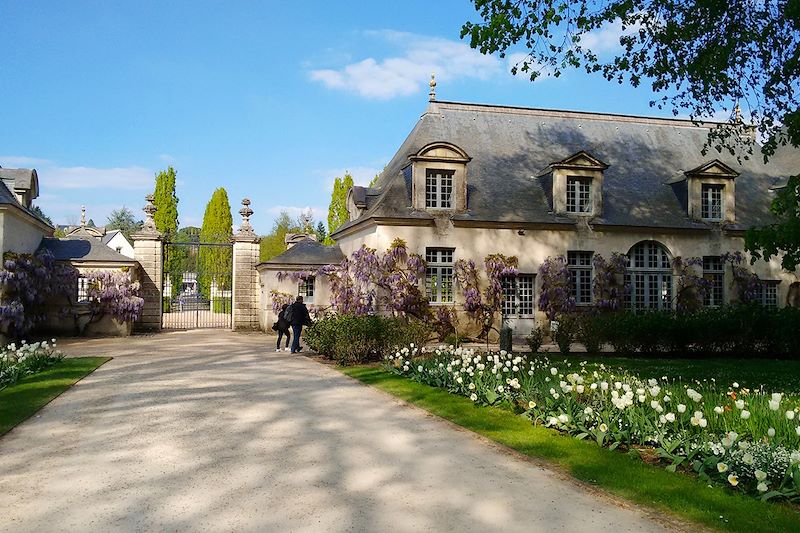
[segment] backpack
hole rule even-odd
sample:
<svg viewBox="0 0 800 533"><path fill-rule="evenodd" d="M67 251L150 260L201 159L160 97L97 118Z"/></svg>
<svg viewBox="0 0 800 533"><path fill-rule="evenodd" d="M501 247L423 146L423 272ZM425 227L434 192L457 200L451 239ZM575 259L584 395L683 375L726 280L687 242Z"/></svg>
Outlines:
<svg viewBox="0 0 800 533"><path fill-rule="evenodd" d="M290 326L292 324L293 312L294 305L292 304L284 311L283 316L284 320L289 323Z"/></svg>

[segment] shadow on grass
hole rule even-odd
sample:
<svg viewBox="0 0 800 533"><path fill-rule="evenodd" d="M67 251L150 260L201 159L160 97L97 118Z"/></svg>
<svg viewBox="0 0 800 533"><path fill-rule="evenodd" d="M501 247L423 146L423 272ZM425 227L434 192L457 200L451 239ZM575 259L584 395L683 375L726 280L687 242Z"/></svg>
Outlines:
<svg viewBox="0 0 800 533"><path fill-rule="evenodd" d="M17 383L0 391L0 437L6 433L41 409L41 408L68 389L78 381L95 370L110 359L105 357L67 358L41 372L24 378Z"/></svg>
<svg viewBox="0 0 800 533"><path fill-rule="evenodd" d="M578 479L639 504L714 528L739 531L800 531L800 511L788 505L764 502L718 487L712 487L689 475L671 473L660 467L647 464L637 457L600 447L593 442L576 439L553 430L533 425L525 419L509 411L493 407L478 407L465 398L400 377L373 366L340 368L342 372L366 384L373 386L530 457L544 459Z"/></svg>

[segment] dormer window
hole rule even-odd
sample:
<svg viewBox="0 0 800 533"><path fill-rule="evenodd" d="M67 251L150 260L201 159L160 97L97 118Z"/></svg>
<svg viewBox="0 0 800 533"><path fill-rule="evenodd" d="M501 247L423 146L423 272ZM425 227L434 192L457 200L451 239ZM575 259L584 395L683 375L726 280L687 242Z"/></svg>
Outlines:
<svg viewBox="0 0 800 533"><path fill-rule="evenodd" d="M413 208L419 210L462 212L467 211L467 168L470 158L461 148L446 142L437 142L426 145L415 154L409 156L411 163L411 203Z"/></svg>
<svg viewBox="0 0 800 533"><path fill-rule="evenodd" d="M585 151L580 151L562 160L551 163L539 176L550 199L554 213L560 215L592 216L596 217L602 215L602 188L604 171L608 168L607 164Z"/></svg>
<svg viewBox="0 0 800 533"><path fill-rule="evenodd" d="M738 172L719 160L715 159L675 177L667 181L686 210L691 219L699 222L724 223L735 223L735 182Z"/></svg>
<svg viewBox="0 0 800 533"><path fill-rule="evenodd" d="M426 208L452 209L452 204L453 182L455 172L446 170L436 169L426 169Z"/></svg>
<svg viewBox="0 0 800 533"><path fill-rule="evenodd" d="M724 185L712 184L703 184L701 188L701 215L702 219L710 221L718 221L722 220L723 214L723 197Z"/></svg>
<svg viewBox="0 0 800 533"><path fill-rule="evenodd" d="M569 213L582 214L589 214L592 212L591 191L592 178L569 176L567 179L567 187L566 210Z"/></svg>

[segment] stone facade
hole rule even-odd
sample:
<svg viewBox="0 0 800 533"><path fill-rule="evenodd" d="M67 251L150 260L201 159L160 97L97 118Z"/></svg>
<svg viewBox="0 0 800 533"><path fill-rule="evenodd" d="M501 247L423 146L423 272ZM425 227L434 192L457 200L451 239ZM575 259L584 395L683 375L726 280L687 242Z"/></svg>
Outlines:
<svg viewBox="0 0 800 533"><path fill-rule="evenodd" d="M156 233L143 233L132 235L134 242L134 255L140 266L140 295L144 300L144 306L141 317L135 326L137 330L146 331L157 331L161 329L162 319L162 305L163 245L161 234Z"/></svg>
<svg viewBox="0 0 800 533"><path fill-rule="evenodd" d="M242 217L242 224L234 236L233 251L233 329L255 330L259 328L259 295L260 297L258 274L256 267L259 261L260 249L259 243L260 239L256 234L250 223L249 219L253 212L250 207L250 200L246 198L242 200L242 207L239 212Z"/></svg>

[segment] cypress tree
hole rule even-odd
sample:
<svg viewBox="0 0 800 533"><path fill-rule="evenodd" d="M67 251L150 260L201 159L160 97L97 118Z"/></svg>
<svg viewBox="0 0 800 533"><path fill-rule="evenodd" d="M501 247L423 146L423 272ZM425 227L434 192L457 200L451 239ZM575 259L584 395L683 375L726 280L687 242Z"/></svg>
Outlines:
<svg viewBox="0 0 800 533"><path fill-rule="evenodd" d="M214 192L206 207L200 234L200 243L229 243L232 236L232 215L227 193L224 188L218 188ZM198 281L203 295L209 298L212 279L216 279L220 290L229 290L231 283L230 274L232 267L232 251L230 247L224 246L217 247L211 246L201 246L199 262L201 271L198 276Z"/></svg>
<svg viewBox="0 0 800 533"><path fill-rule="evenodd" d="M156 181L154 195L155 199L154 203L157 209L154 217L155 225L159 232L172 235L177 231L178 223L178 213L177 206L179 201L176 195L176 170L170 165L167 170L160 171L156 176Z"/></svg>
<svg viewBox="0 0 800 533"><path fill-rule="evenodd" d="M349 220L349 215L346 204L347 194L349 190L354 184L352 176L347 171L343 178L336 177L329 207L328 222L328 232L332 233ZM329 237L327 240L331 242Z"/></svg>

